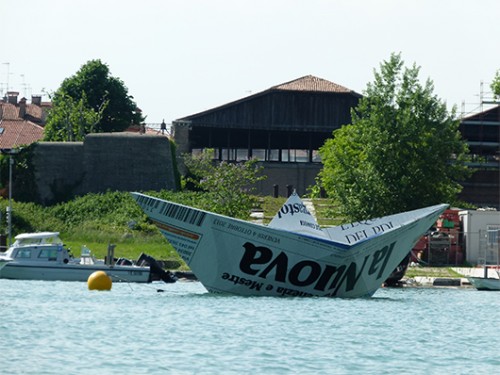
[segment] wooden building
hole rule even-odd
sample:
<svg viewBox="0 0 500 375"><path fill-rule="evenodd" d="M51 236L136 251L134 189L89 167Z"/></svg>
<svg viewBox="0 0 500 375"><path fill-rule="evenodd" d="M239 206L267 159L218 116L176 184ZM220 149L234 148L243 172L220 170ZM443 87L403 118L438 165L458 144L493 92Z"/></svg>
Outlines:
<svg viewBox="0 0 500 375"><path fill-rule="evenodd" d="M332 131L351 122L350 110L357 105L361 95L349 89L335 83L310 75L288 82L274 86L267 90L209 110L179 119L172 123L173 136L177 144L179 153L197 153L206 148L213 148L215 152L214 159L222 161L240 161L256 158L261 160L267 179L259 183L257 192L263 195L276 195L287 196L293 187L301 195L307 193L308 187L314 185L317 174L321 168L321 162L318 151L328 137L332 137Z"/></svg>
<svg viewBox="0 0 500 375"><path fill-rule="evenodd" d="M474 171L472 177L461 183L464 188L460 196L462 200L473 204L480 208L483 207L491 207L500 210L500 106L496 106L489 109L462 119L460 125L460 131L463 138L467 141L472 159L470 166Z"/></svg>

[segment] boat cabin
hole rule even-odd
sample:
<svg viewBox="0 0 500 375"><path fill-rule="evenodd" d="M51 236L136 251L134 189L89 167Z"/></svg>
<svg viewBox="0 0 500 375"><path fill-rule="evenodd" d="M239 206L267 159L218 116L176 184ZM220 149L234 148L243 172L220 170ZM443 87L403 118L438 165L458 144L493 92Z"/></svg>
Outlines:
<svg viewBox="0 0 500 375"><path fill-rule="evenodd" d="M7 250L6 255L14 260L33 261L37 261L44 262L51 261L59 263L68 263L71 257L68 251L64 246L60 238L58 232L42 232L38 233L21 234L15 237L15 243Z"/></svg>

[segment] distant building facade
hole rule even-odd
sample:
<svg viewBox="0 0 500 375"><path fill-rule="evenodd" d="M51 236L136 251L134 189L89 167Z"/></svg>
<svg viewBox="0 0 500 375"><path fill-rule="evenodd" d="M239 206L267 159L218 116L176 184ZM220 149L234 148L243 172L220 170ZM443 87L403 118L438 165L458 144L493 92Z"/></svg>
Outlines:
<svg viewBox="0 0 500 375"><path fill-rule="evenodd" d="M462 119L460 125L460 131L463 138L467 141L472 159L470 166L474 172L471 177L461 183L463 188L460 198L479 207L491 207L500 210L500 105Z"/></svg>
<svg viewBox="0 0 500 375"><path fill-rule="evenodd" d="M332 137L332 131L351 122L350 110L357 105L361 95L349 89L335 83L310 75L272 87L264 91L210 110L179 119L172 123L172 130L178 153L197 153L206 148L214 149L214 159L222 161L242 161L257 157L264 167L264 173L268 178L257 185L259 195L271 195L276 192L281 196L287 196L292 188L302 195L306 193L308 188L315 184L315 179L322 166L318 151L328 137Z"/></svg>
<svg viewBox="0 0 500 375"><path fill-rule="evenodd" d="M361 95L335 83L313 76L307 76L272 87L264 91L218 107L173 121L172 130L178 153L198 153L207 148L214 148L214 159L221 161L243 161L253 157L259 159L264 167L264 173L268 178L257 185L257 193L263 195L274 195L287 196L292 188L302 195L308 192L308 188L315 184L315 179L322 167L318 150L336 129L351 122L350 110L358 104ZM474 170L472 177L462 182L464 188L460 198L479 207L492 207L500 209L500 106L461 120L460 131L467 142L474 159L470 166Z"/></svg>

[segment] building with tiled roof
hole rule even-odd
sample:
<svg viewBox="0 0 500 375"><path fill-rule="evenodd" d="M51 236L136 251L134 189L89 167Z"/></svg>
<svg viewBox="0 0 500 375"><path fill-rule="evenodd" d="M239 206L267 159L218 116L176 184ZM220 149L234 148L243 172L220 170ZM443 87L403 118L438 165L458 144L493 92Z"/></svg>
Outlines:
<svg viewBox="0 0 500 375"><path fill-rule="evenodd" d="M350 110L357 105L361 95L341 85L310 75L273 86L266 90L214 108L176 120L172 125L172 132L179 153L198 153L205 148L213 148L215 152L214 158L218 160L239 161L258 158L264 168L264 173L268 178L257 186L257 194L287 196L292 188L302 195L308 192L308 187L315 185L315 179L322 166L318 150L336 129L351 122ZM500 209L500 105L461 120L460 131L467 142L473 158L470 166L474 172L470 178L462 182L463 189L460 198L479 207L489 206Z"/></svg>
<svg viewBox="0 0 500 375"><path fill-rule="evenodd" d="M267 179L259 183L258 194L286 196L292 188L302 195L307 193L307 188L315 184L315 179L322 166L318 151L327 138L331 137L333 131L351 122L350 110L357 105L361 95L341 85L310 75L273 86L266 90L212 109L179 119L172 123L172 132L179 153L196 153L205 148L215 149L215 158L219 160L239 161L257 158L262 162Z"/></svg>
<svg viewBox="0 0 500 375"><path fill-rule="evenodd" d="M33 96L30 104L27 102L26 98L22 98L18 101L19 92L8 92L6 96L0 101L0 149L9 149L37 142L43 138L43 128L46 119L47 109L50 108L50 103L42 102L40 96Z"/></svg>

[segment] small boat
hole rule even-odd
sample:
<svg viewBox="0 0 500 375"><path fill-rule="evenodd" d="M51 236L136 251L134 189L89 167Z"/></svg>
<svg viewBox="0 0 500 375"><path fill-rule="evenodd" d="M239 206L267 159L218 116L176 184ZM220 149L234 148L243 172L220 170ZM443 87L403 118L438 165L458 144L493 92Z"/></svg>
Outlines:
<svg viewBox="0 0 500 375"><path fill-rule="evenodd" d="M115 251L112 244L108 249L107 262L97 260L88 248L82 247L81 258L74 258L59 237L59 232L40 232L38 233L27 233L16 236L14 244L4 253L0 255L0 260L7 260L6 264L0 271L0 278L11 279L38 280L83 281L87 281L90 275L96 271L105 271L107 275L111 277L113 282L129 282L146 283L152 281L152 267L135 265L128 261L129 265L123 265L114 262L114 257L110 255Z"/></svg>
<svg viewBox="0 0 500 375"><path fill-rule="evenodd" d="M11 260L12 262L12 259L6 257L2 257L1 259L0 257L0 270L6 266Z"/></svg>
<svg viewBox="0 0 500 375"><path fill-rule="evenodd" d="M477 290L486 291L500 291L500 273L498 270L496 271L499 278L488 277L488 267L485 266L484 271L484 277L467 277L472 286L474 286Z"/></svg>
<svg viewBox="0 0 500 375"><path fill-rule="evenodd" d="M166 238L209 292L234 294L246 296L316 296L353 298L372 296L395 269L410 252L416 242L435 222L448 205L442 204L399 214L332 227L323 228L318 225L297 194L292 194L273 219L267 226L232 218L138 193L131 193L140 207Z"/></svg>

